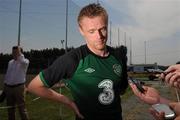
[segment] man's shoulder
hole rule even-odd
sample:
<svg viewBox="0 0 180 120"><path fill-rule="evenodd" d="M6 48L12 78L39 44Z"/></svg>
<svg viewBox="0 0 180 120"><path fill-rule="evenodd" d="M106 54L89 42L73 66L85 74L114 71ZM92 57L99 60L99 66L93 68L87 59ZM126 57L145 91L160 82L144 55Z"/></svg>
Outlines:
<svg viewBox="0 0 180 120"><path fill-rule="evenodd" d="M127 47L122 45L121 46L115 47L107 46L108 51L112 52L126 55L127 53Z"/></svg>
<svg viewBox="0 0 180 120"><path fill-rule="evenodd" d="M77 51L82 51L87 50L87 45L82 45L78 47L74 50Z"/></svg>
<svg viewBox="0 0 180 120"><path fill-rule="evenodd" d="M80 56L78 57L86 56L88 52L87 45L84 45L80 46L76 48L71 50L68 54L68 55L73 56Z"/></svg>
<svg viewBox="0 0 180 120"><path fill-rule="evenodd" d="M9 60L9 64L13 63L14 61L14 59L10 59L12 60Z"/></svg>
<svg viewBox="0 0 180 120"><path fill-rule="evenodd" d="M68 62L68 61L71 62L78 62L82 59L87 56L88 52L87 47L86 45L81 45L83 46L80 46L76 48L70 49L72 50L68 52L62 56L59 56L58 61L61 60Z"/></svg>

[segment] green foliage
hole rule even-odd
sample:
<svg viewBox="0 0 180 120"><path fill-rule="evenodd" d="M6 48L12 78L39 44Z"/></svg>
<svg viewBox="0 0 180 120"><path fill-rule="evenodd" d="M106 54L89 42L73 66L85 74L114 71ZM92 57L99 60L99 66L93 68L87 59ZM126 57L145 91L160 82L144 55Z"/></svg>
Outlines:
<svg viewBox="0 0 180 120"><path fill-rule="evenodd" d="M65 53L65 49L61 49L55 48L50 49L46 48L48 49L39 50L35 50L25 51L23 52L26 58L28 58L30 62L28 70L28 73L39 73L42 69L46 68L54 62L54 60L55 60L60 56L64 55ZM5 73L6 71L9 60L13 59L12 58L11 54L4 54L0 53L0 73ZM74 49L73 47L69 48L68 47L67 51L70 51Z"/></svg>

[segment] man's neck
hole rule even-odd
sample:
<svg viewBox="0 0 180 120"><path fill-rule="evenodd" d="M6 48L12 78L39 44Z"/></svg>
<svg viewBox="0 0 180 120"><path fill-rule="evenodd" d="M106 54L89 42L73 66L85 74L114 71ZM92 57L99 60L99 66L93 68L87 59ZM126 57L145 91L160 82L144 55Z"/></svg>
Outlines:
<svg viewBox="0 0 180 120"><path fill-rule="evenodd" d="M88 47L90 50L92 52L98 56L105 57L107 57L109 55L109 51L108 53L106 46L104 49L100 50L93 49L90 47Z"/></svg>

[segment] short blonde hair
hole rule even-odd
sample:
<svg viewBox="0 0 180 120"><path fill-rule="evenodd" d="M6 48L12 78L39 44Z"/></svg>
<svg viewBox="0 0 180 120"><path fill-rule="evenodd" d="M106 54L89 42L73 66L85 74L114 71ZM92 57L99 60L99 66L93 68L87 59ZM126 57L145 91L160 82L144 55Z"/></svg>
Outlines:
<svg viewBox="0 0 180 120"><path fill-rule="evenodd" d="M81 27L80 23L83 18L83 17L87 17L91 18L99 16L102 16L104 19L107 25L108 21L108 15L105 9L99 4L91 3L93 4L90 4L82 8L78 16L78 19L77 20L80 27Z"/></svg>

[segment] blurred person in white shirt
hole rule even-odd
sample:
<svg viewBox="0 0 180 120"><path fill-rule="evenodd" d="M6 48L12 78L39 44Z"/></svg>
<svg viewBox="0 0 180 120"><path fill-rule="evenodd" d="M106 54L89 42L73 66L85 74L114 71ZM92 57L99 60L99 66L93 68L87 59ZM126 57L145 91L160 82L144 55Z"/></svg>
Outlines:
<svg viewBox="0 0 180 120"><path fill-rule="evenodd" d="M14 46L12 49L12 53L13 59L9 61L7 70L4 81L4 91L6 95L7 104L8 108L8 120L15 120L15 111L16 106L18 107L21 119L22 120L26 120L30 119L28 117L27 111L25 105L24 93L25 87L26 78L26 74L29 64L29 60L25 58L22 52L23 51L21 47L19 46Z"/></svg>

